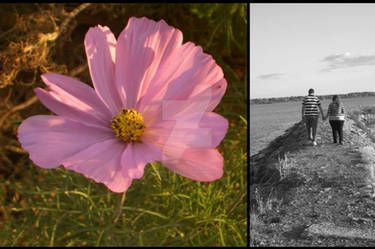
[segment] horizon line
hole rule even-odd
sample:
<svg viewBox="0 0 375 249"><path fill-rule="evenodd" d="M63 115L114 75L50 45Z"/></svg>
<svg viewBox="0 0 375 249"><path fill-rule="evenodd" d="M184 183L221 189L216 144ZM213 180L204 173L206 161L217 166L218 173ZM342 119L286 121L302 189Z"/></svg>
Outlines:
<svg viewBox="0 0 375 249"><path fill-rule="evenodd" d="M375 93L375 91L362 91L360 92L354 92L342 93L336 94L338 93L328 94L319 94L315 96L321 96L338 95L344 95L358 93ZM307 95L293 95L291 96L274 97L266 97L254 98L250 98L250 100L261 99L279 98L283 98L298 97L303 97Z"/></svg>

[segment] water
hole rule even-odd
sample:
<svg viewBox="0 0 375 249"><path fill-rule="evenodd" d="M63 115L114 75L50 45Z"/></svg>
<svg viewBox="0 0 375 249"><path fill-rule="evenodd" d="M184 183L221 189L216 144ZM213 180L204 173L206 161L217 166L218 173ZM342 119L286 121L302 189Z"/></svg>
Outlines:
<svg viewBox="0 0 375 249"><path fill-rule="evenodd" d="M278 136L283 134L285 130L295 123L301 121L301 112L302 102L285 102L282 103L250 105L250 155L253 155L263 148L267 146L269 142L270 142ZM366 106L375 106L375 97L360 97L356 98L341 99L347 112ZM331 100L327 99L328 100L321 100L323 110L325 116Z"/></svg>

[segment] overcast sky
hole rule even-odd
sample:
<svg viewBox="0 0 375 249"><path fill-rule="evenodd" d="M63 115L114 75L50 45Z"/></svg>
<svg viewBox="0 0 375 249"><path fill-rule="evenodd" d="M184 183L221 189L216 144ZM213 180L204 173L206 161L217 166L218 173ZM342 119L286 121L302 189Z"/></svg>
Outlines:
<svg viewBox="0 0 375 249"><path fill-rule="evenodd" d="M280 97L306 95L309 88L314 88L317 95L369 91L375 91L375 4L250 4L250 98Z"/></svg>

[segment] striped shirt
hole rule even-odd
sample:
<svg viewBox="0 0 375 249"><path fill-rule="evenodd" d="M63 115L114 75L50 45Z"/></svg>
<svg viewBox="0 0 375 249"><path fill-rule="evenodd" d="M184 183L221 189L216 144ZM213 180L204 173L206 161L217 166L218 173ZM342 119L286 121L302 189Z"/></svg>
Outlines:
<svg viewBox="0 0 375 249"><path fill-rule="evenodd" d="M345 120L345 110L343 105L341 104L340 106L339 104L335 102L331 102L329 105L327 115L328 113L329 119L330 120Z"/></svg>
<svg viewBox="0 0 375 249"><path fill-rule="evenodd" d="M313 95L307 95L309 96L305 96L303 100L304 110L304 116L317 116L319 115L319 111L320 101L318 97Z"/></svg>

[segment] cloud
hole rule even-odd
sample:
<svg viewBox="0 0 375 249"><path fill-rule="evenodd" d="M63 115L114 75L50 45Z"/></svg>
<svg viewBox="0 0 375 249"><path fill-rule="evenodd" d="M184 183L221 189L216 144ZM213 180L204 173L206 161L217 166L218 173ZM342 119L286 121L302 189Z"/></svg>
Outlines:
<svg viewBox="0 0 375 249"><path fill-rule="evenodd" d="M280 73L272 73L270 74L263 74L258 76L257 78L264 80L267 79L278 79L284 74Z"/></svg>
<svg viewBox="0 0 375 249"><path fill-rule="evenodd" d="M321 60L327 63L327 66L321 71L330 71L335 69L346 68L361 66L375 65L375 55L360 55L354 56L349 53L349 52L345 52L347 53L330 55Z"/></svg>

